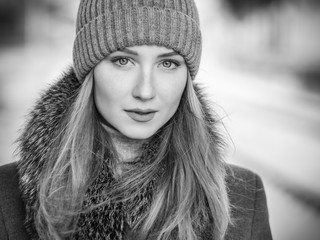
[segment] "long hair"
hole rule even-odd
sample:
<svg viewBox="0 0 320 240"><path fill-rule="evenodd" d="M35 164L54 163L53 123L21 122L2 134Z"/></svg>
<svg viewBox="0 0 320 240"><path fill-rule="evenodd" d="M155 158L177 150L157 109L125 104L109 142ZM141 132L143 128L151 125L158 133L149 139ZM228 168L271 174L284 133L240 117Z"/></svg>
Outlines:
<svg viewBox="0 0 320 240"><path fill-rule="evenodd" d="M152 203L148 210L135 225L134 229L141 239L155 239L159 240L176 239L196 240L200 239L201 233L205 231L218 240L223 239L230 219L229 214L229 204L225 181L225 164L221 155L223 143L221 136L217 134L216 123L208 114L209 109L204 109L203 99L198 96L192 81L188 76L187 84L179 106L172 119L152 137L159 139L158 151L150 163L138 169L129 170L109 193L110 201L121 201L121 193L126 192L127 199L134 198L142 187L162 169L161 179L154 193ZM82 210L81 205L86 191L97 175L101 158L108 149L113 149L112 141L99 122L93 98L93 70L86 78L78 93L76 100L62 123L50 152L50 157L43 173L39 193L39 206L36 219L36 226L41 239L61 239L72 234L75 230L75 225ZM94 142L99 142L98 148Z"/></svg>

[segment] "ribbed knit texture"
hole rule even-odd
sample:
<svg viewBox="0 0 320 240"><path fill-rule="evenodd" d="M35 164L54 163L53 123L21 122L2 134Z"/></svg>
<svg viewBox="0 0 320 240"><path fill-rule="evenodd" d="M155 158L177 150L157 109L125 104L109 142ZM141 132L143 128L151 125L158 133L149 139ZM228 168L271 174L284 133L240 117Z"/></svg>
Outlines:
<svg viewBox="0 0 320 240"><path fill-rule="evenodd" d="M194 79L199 68L201 52L201 35L199 25L199 18L196 6L193 0L81 0L78 12L76 28L76 38L74 44L73 53L74 67L78 79L82 81L89 71L93 68L104 58L112 52L123 49L127 47L141 45L152 45L163 46L172 49L182 55L185 59L192 79Z"/></svg>
<svg viewBox="0 0 320 240"><path fill-rule="evenodd" d="M132 163L138 160L137 158L139 157L141 148L144 144L146 144L148 140L144 139L132 139L127 137L117 130L109 126L104 124L103 126L106 131L107 131L111 138L116 151L119 162L120 163L115 166L116 169L114 169L115 173L115 178L120 177L123 171L125 171L130 168Z"/></svg>

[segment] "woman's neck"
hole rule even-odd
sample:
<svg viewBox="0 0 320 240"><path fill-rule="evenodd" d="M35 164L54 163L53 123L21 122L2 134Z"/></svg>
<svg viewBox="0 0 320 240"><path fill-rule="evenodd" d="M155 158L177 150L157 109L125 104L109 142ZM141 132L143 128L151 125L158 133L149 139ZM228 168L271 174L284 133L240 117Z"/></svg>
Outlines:
<svg viewBox="0 0 320 240"><path fill-rule="evenodd" d="M148 140L142 139L143 140L137 139L132 139L127 137L120 132L116 129L109 125L103 124L104 129L108 132L111 137L111 138L119 159L118 159L120 163L129 163L136 160L140 153L141 146Z"/></svg>

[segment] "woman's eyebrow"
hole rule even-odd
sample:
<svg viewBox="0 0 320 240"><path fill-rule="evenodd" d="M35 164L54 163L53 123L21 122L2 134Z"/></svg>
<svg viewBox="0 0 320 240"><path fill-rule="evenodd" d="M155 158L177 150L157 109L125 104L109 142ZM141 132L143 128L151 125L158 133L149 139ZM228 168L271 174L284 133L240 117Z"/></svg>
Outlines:
<svg viewBox="0 0 320 240"><path fill-rule="evenodd" d="M129 54L137 56L139 55L138 52L131 50L127 48L125 48L121 50L118 52L123 52Z"/></svg>
<svg viewBox="0 0 320 240"><path fill-rule="evenodd" d="M179 55L181 55L176 52L172 51L172 52L165 53L158 56L158 58L169 57Z"/></svg>

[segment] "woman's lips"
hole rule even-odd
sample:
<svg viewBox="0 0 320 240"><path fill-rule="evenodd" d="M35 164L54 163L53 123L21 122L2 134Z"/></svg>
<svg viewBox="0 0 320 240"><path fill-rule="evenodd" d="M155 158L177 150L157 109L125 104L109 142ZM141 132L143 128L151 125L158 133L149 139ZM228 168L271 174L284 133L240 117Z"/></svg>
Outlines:
<svg viewBox="0 0 320 240"><path fill-rule="evenodd" d="M148 109L144 110L140 109L132 109L130 110L125 110L129 117L135 121L140 122L146 122L150 121L154 118L156 111L154 110Z"/></svg>

